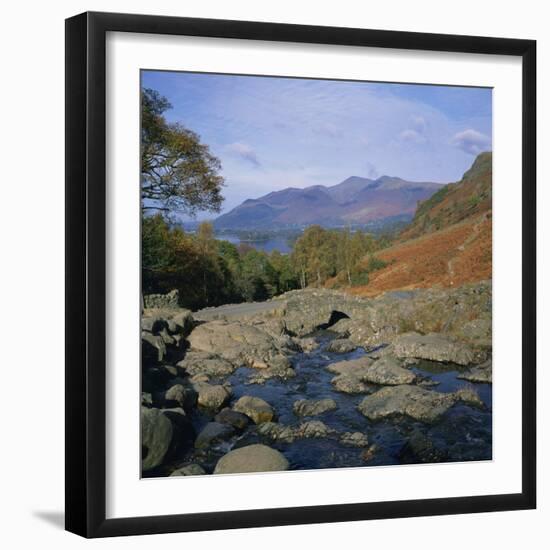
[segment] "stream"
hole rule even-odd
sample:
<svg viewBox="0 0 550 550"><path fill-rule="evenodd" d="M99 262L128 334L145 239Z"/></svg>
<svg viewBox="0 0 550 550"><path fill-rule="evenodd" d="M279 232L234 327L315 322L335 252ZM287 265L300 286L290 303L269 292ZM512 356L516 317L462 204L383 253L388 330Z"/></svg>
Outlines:
<svg viewBox="0 0 550 550"><path fill-rule="evenodd" d="M433 426L404 417L375 421L368 420L357 410L357 406L366 395L351 395L335 391L330 381L335 375L324 369L329 363L359 358L367 353L361 348L349 353L329 353L325 348L337 335L326 329L313 334L320 346L310 353L298 353L290 359L297 375L289 380L271 379L262 384L247 384L248 378L255 370L241 367L227 379L233 390L232 402L245 395L260 397L269 403L276 410L278 423L294 426L308 420L320 420L340 434L347 432L362 432L368 436L369 444L375 446L373 453L366 453L366 449L346 446L336 437L299 439L291 443L274 442L258 436L252 423L243 434L204 450L192 449L173 466L194 462L204 467L207 472L212 472L218 459L232 449L255 443L264 443L281 451L290 462L290 469L315 469L422 463L490 460L492 456L492 390L490 384L473 384L484 404L483 410L463 404L456 404ZM469 384L457 377L464 369L456 365L421 361L411 369L433 384L434 391L447 393ZM293 403L300 399L317 399L332 398L338 404L338 409L313 417L297 417L293 411ZM197 432L215 416L202 411L194 413L191 419Z"/></svg>

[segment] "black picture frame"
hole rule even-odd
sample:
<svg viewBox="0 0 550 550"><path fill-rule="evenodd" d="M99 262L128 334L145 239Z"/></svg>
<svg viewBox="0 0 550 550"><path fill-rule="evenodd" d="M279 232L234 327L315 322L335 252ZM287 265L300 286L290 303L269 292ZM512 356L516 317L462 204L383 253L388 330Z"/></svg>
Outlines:
<svg viewBox="0 0 550 550"><path fill-rule="evenodd" d="M527 40L265 23L106 13L84 13L66 20L66 427L66 530L87 537L98 537L300 524L528 509L536 507L536 137L536 41ZM106 230L105 147L106 33L110 31L275 41L503 55L521 57L523 73L522 170L522 277L522 492L511 494L288 508L106 519L106 424L106 340L105 327L106 305Z"/></svg>

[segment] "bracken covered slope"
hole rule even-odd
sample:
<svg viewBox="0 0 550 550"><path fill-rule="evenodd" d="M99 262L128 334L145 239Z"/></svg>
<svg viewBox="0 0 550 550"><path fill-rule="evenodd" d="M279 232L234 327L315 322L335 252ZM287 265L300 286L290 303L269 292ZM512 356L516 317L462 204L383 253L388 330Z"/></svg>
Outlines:
<svg viewBox="0 0 550 550"><path fill-rule="evenodd" d="M385 291L400 289L425 288L437 286L454 287L492 278L492 153L481 153L459 183L450 184L419 205L413 221L402 233L396 244L379 252L377 256L389 264L385 268L371 273L368 285L350 288L349 292L359 295L373 296Z"/></svg>

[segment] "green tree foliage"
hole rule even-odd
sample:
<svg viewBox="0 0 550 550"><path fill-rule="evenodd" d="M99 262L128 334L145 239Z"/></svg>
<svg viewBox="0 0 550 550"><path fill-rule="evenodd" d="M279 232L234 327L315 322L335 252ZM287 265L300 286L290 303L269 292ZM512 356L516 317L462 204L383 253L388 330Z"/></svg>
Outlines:
<svg viewBox="0 0 550 550"><path fill-rule="evenodd" d="M182 231L176 228L171 230L160 214L150 217L144 217L142 223L142 288L144 294L157 293L165 293L175 288L185 291L185 304L190 307L203 302L202 288L197 287L196 280L201 262L199 251L191 238Z"/></svg>
<svg viewBox="0 0 550 550"><path fill-rule="evenodd" d="M221 192L224 180L219 174L221 167L220 161L210 153L208 146L200 142L199 136L179 123L167 123L164 112L172 107L167 99L153 89L144 89L142 93L141 156L141 174L142 210L155 209L165 211L178 211L192 215L199 211L219 211L223 199Z"/></svg>
<svg viewBox="0 0 550 550"><path fill-rule="evenodd" d="M142 229L142 285L144 294L157 293L165 293L175 288L179 289L180 305L194 309L210 306L246 301L260 301L297 287L298 283L292 269L289 257L276 252L270 254L248 247L242 255L236 246L226 241L216 239L211 223L201 223L195 235L186 234L178 227L171 228L161 214L157 215L143 218Z"/></svg>
<svg viewBox="0 0 550 550"><path fill-rule="evenodd" d="M359 231L352 232L348 227L344 231L328 230L318 226L309 226L295 243L291 257L292 265L301 288L308 286L321 286L331 277L338 276L338 280L345 283L349 286L356 284L365 284L365 278L359 276L361 269L359 265L361 261L367 254L371 254L380 247L372 235Z"/></svg>
<svg viewBox="0 0 550 550"><path fill-rule="evenodd" d="M295 270L299 274L300 286L304 288L309 285L314 285L321 286L324 281L335 274L337 250L336 243L336 233L325 229L318 225L312 225L306 229L301 237L297 239L292 252L292 260Z"/></svg>
<svg viewBox="0 0 550 550"><path fill-rule="evenodd" d="M266 253L254 249L247 252L242 259L242 265L240 285L244 299L248 301L260 301L265 300L275 295L277 291L278 276L275 270L271 264Z"/></svg>
<svg viewBox="0 0 550 550"><path fill-rule="evenodd" d="M375 253L379 248L379 244L371 235L361 232L327 230L317 226L309 227L296 242L291 256L275 250L269 254L247 245L236 246L227 241L216 239L212 225L207 222L200 224L195 234L188 234L177 227L171 227L161 214L142 218L142 284L144 294L165 293L175 288L179 290L181 305L192 309L246 301L261 301L296 288L321 285L334 276L336 285L351 286L368 284L370 273L385 266L385 262L376 257Z"/></svg>
<svg viewBox="0 0 550 550"><path fill-rule="evenodd" d="M271 251L270 260L271 264L278 276L277 287L277 294L283 293L295 289L299 287L298 277L293 268L290 256L286 254L282 254L277 250Z"/></svg>

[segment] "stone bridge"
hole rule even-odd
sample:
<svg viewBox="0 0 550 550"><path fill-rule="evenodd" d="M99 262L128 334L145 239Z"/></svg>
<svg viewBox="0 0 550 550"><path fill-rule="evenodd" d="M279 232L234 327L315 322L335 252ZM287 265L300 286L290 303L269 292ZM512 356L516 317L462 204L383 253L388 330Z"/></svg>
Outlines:
<svg viewBox="0 0 550 550"><path fill-rule="evenodd" d="M315 330L329 328L342 319L348 318L352 320L364 317L367 309L368 300L348 295L340 292L321 289L305 289L307 290L291 291L272 301L283 301L285 304L283 316L288 331L300 336L310 333Z"/></svg>

